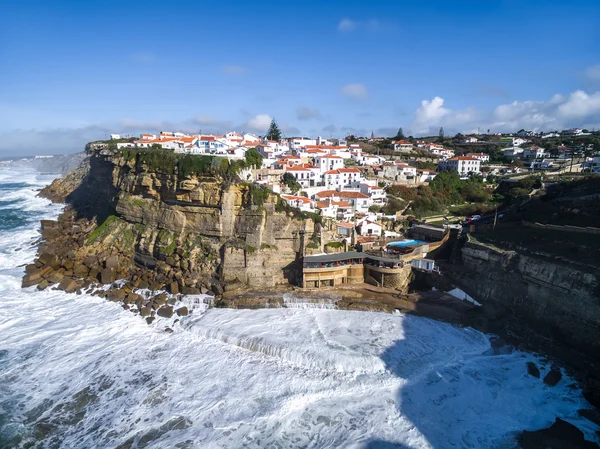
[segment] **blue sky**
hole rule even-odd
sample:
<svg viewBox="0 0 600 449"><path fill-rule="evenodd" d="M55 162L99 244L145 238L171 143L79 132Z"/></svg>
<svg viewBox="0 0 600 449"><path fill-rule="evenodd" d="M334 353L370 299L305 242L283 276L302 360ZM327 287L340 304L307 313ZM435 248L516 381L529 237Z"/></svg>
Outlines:
<svg viewBox="0 0 600 449"><path fill-rule="evenodd" d="M0 33L0 152L38 153L79 151L86 141L111 133L170 130L221 132L228 130L262 132L274 116L287 135L339 136L349 133L391 135L401 126L408 135L436 134L442 125L448 134L478 130L558 129L571 126L600 127L600 4L597 0L545 1L307 1L303 2L247 1L51 1L5 0L0 7L3 23Z"/></svg>

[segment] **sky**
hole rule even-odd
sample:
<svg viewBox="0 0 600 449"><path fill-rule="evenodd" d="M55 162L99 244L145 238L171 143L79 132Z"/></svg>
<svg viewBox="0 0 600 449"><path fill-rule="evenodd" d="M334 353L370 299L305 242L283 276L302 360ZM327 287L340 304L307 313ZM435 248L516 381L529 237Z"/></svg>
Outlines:
<svg viewBox="0 0 600 449"><path fill-rule="evenodd" d="M108 0L3 0L0 4L0 134L0 155L62 153L82 150L87 141L108 137L109 133L132 134L165 130L212 133L229 131L264 133L273 117L286 136L341 137L347 134L393 136L401 126L407 136L437 135L441 126L447 135L477 132L509 132L521 129L548 130L576 127L600 129L600 0L541 1L451 1L442 0L400 1L362 1L314 0L298 1Z"/></svg>

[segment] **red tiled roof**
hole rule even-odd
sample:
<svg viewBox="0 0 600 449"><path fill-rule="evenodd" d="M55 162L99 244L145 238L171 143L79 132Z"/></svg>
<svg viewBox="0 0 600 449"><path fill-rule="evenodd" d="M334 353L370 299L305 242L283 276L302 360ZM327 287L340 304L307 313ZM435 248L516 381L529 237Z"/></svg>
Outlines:
<svg viewBox="0 0 600 449"><path fill-rule="evenodd" d="M448 159L452 161L457 160L469 160L478 161L478 159L472 157L466 156L458 156L450 159Z"/></svg>
<svg viewBox="0 0 600 449"><path fill-rule="evenodd" d="M290 195L282 195L282 199L283 198L287 200L293 200L300 201L305 204L311 202L311 200L305 197L296 196Z"/></svg>
<svg viewBox="0 0 600 449"><path fill-rule="evenodd" d="M337 224L338 227L353 228L354 226L353 224L344 222L341 222Z"/></svg>

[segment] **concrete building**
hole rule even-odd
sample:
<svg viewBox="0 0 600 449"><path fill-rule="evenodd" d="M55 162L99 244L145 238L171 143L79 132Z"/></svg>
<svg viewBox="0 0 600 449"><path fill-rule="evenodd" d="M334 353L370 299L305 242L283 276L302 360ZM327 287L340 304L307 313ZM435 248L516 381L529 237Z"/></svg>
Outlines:
<svg viewBox="0 0 600 449"><path fill-rule="evenodd" d="M489 154L483 153L467 153L467 156L470 157L480 160L482 163L486 163L490 161L490 157Z"/></svg>
<svg viewBox="0 0 600 449"><path fill-rule="evenodd" d="M478 174L482 171L480 169L481 161L475 158L467 156L459 156L450 159L439 162L439 166L440 170L454 170L458 172L461 177L465 177L471 174Z"/></svg>

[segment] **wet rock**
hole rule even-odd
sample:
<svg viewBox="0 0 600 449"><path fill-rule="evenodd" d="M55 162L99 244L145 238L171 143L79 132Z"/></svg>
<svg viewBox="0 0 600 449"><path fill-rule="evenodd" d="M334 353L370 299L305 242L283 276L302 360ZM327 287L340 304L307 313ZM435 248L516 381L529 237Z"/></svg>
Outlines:
<svg viewBox="0 0 600 449"><path fill-rule="evenodd" d="M167 327L164 329L165 333L173 333L173 329L172 329L168 327Z"/></svg>
<svg viewBox="0 0 600 449"><path fill-rule="evenodd" d="M532 362L527 362L527 370L528 374L534 377L539 378L540 378L540 372L537 366Z"/></svg>
<svg viewBox="0 0 600 449"><path fill-rule="evenodd" d="M155 297L154 297L152 301L153 304L156 308L166 304L166 298L162 297L160 295Z"/></svg>
<svg viewBox="0 0 600 449"><path fill-rule="evenodd" d="M598 444L585 440L583 432L573 425L557 417L555 421L549 428L531 432L529 431L523 431L519 438L519 443L523 449L598 449Z"/></svg>
<svg viewBox="0 0 600 449"><path fill-rule="evenodd" d="M100 272L100 279L103 284L108 284L112 283L116 280L115 273L114 269L108 268L105 269Z"/></svg>
<svg viewBox="0 0 600 449"><path fill-rule="evenodd" d="M179 287L177 282L172 282L170 285L170 290L172 294L178 294L179 292Z"/></svg>
<svg viewBox="0 0 600 449"><path fill-rule="evenodd" d="M70 278L64 278L60 283L58 286L59 289L69 293L75 292L79 287L79 284L74 280Z"/></svg>
<svg viewBox="0 0 600 449"><path fill-rule="evenodd" d="M183 287L181 290L181 292L185 295L196 295L201 293L200 289L199 289L195 287Z"/></svg>
<svg viewBox="0 0 600 449"><path fill-rule="evenodd" d="M47 280L48 280L50 284L54 284L59 283L64 279L64 275L63 272L59 271L54 271L48 276Z"/></svg>
<svg viewBox="0 0 600 449"><path fill-rule="evenodd" d="M147 317L146 320L147 324L152 324L152 323L155 319L155 317L151 316L149 317Z"/></svg>
<svg viewBox="0 0 600 449"><path fill-rule="evenodd" d="M40 291L45 289L50 285L48 281L47 280L43 280L37 285L37 289L40 290Z"/></svg>
<svg viewBox="0 0 600 449"><path fill-rule="evenodd" d="M34 272L38 270L38 267L34 264L28 264L30 265L26 265L25 270L27 274Z"/></svg>
<svg viewBox="0 0 600 449"><path fill-rule="evenodd" d="M556 386L561 379L562 378L562 374L560 370L556 368L552 368L544 378L543 380L547 385L552 386Z"/></svg>
<svg viewBox="0 0 600 449"><path fill-rule="evenodd" d="M177 315L181 317L182 316L187 316L189 313L189 311L187 307L184 306L176 310Z"/></svg>
<svg viewBox="0 0 600 449"><path fill-rule="evenodd" d="M109 293L108 291L107 297L110 301L115 302L123 301L126 297L126 293L123 291L119 289L115 290L111 290Z"/></svg>
<svg viewBox="0 0 600 449"><path fill-rule="evenodd" d="M150 316L151 310L151 308L149 307L142 307L140 310L140 314L142 317L146 317Z"/></svg>
<svg viewBox="0 0 600 449"><path fill-rule="evenodd" d="M79 263L75 263L74 265L73 263L73 272L75 276L80 277L86 277L88 276L90 271L88 267L83 264Z"/></svg>
<svg viewBox="0 0 600 449"><path fill-rule="evenodd" d="M169 306L162 306L164 307L160 307L157 311L157 315L164 318L171 318L173 315L173 307Z"/></svg>
<svg viewBox="0 0 600 449"><path fill-rule="evenodd" d="M175 298L170 298L167 300L167 304L172 305L174 305L177 301L177 299Z"/></svg>

